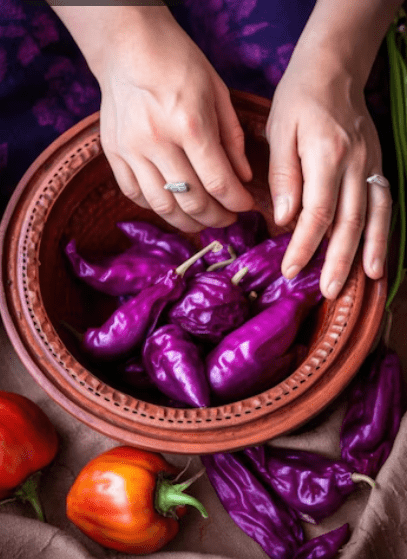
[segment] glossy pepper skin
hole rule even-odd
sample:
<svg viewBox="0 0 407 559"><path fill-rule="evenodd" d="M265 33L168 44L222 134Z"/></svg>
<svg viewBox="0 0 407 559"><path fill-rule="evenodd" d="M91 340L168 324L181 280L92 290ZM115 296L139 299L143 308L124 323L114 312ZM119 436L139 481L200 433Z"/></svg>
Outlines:
<svg viewBox="0 0 407 559"><path fill-rule="evenodd" d="M350 390L348 401L348 408L342 424L340 438L342 459L348 463L355 471L375 477L389 455L399 428L403 412L402 399L402 370L400 360L397 354L390 349L379 346L376 351L367 358L358 374Z"/></svg>
<svg viewBox="0 0 407 559"><path fill-rule="evenodd" d="M340 549L348 540L350 536L349 524L344 524L343 526L314 538L304 543L297 551L293 558L294 559L335 559Z"/></svg>
<svg viewBox="0 0 407 559"><path fill-rule="evenodd" d="M170 269L183 261L175 261L163 256L159 259L156 255L142 254L136 254L133 249L124 252L115 256L106 258L97 262L89 262L77 252L75 240L71 240L66 247L65 251L77 277L98 291L114 296L123 296L137 293L153 284Z"/></svg>
<svg viewBox="0 0 407 559"><path fill-rule="evenodd" d="M88 329L84 335L82 344L85 351L95 360L112 360L127 356L140 345L153 331L161 314L168 304L179 299L186 287L185 273L192 264L198 260L202 255L211 250L218 250L223 247L218 242L213 242L176 268L168 270L166 274L158 279L155 284L146 288L137 295L131 298L118 308L101 327Z"/></svg>
<svg viewBox="0 0 407 559"><path fill-rule="evenodd" d="M235 285L227 274L222 271L213 271L197 275L189 281L187 289L182 298L171 307L168 316L170 321L181 326L184 330L201 339L217 344L227 333L243 324L249 318L249 302L239 285Z"/></svg>
<svg viewBox="0 0 407 559"><path fill-rule="evenodd" d="M194 407L207 407L210 403L210 397L209 386L206 378L204 366L199 350L190 337L178 324L167 324L157 329L147 338L143 350L143 362L150 378L160 391L169 397Z"/></svg>
<svg viewBox="0 0 407 559"><path fill-rule="evenodd" d="M116 225L128 238L133 244L133 249L138 253L170 261L176 264L179 264L190 258L196 251L195 247L186 239L179 234L167 232L152 224L147 222L137 221L129 221L127 222L118 222ZM203 260L199 260L187 271L186 276L195 274L204 270L204 265Z"/></svg>
<svg viewBox="0 0 407 559"><path fill-rule="evenodd" d="M348 495L355 489L356 485L352 480L353 468L344 462L332 460L312 452L272 447L264 445L245 449L244 453L250 460L252 470L293 510L300 514L303 519L309 522L318 523L335 512L343 503Z"/></svg>
<svg viewBox="0 0 407 559"><path fill-rule="evenodd" d="M58 452L58 437L54 427L44 412L33 402L22 395L0 391L0 500L13 496L30 502L35 509L39 518L43 521L43 516L36 492L35 482L29 483L30 476L50 464ZM30 489L34 494L29 494Z"/></svg>
<svg viewBox="0 0 407 559"><path fill-rule="evenodd" d="M264 310L227 335L208 355L206 361L206 367L207 375L211 389L221 401L229 401L243 397L254 389L265 374L270 380L281 364L279 361L294 341L302 321L312 306L316 305L322 297L318 286L314 285L308 292L293 292L278 299Z"/></svg>
<svg viewBox="0 0 407 559"><path fill-rule="evenodd" d="M225 509L238 526L261 546L271 559L292 559L296 551L304 541L304 534L295 514L287 508L285 504L271 492L267 490L245 464L240 453L226 454L219 454L201 456L201 460L205 467L209 479Z"/></svg>
<svg viewBox="0 0 407 559"><path fill-rule="evenodd" d="M258 292L262 291L281 275L281 266L283 257L292 235L291 233L284 233L284 234L265 240L239 256L224 269L231 277L242 268L248 266L248 271L240 283L241 288L247 293L253 291Z"/></svg>
<svg viewBox="0 0 407 559"><path fill-rule="evenodd" d="M158 551L176 536L179 530L178 516L185 513L185 504L191 504L199 509L205 517L206 511L196 499L182 492L188 484L171 485L168 479L176 477L178 470L158 454L127 446L120 446L101 454L89 462L81 471L69 491L66 502L66 512L69 519L86 535L103 546L122 552L142 555ZM160 511L160 504L166 509Z"/></svg>
<svg viewBox="0 0 407 559"><path fill-rule="evenodd" d="M211 265L230 259L230 253L227 248L230 247L236 255L240 255L261 242L268 237L267 224L262 214L256 211L240 212L236 221L232 224L226 227L220 228L214 228L210 227L203 229L200 233L200 239L203 246L207 245L214 240L218 240L222 244L224 248L217 253L207 253L204 257L207 264Z"/></svg>

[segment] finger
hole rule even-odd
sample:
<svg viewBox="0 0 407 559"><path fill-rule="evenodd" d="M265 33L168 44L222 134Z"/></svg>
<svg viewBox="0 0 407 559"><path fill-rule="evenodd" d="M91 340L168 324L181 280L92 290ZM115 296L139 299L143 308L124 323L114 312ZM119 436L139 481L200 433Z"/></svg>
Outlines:
<svg viewBox="0 0 407 559"><path fill-rule="evenodd" d="M343 171L344 152L337 152L330 141L321 141L317 140L308 145L301 160L304 179L303 192L303 207L291 239L282 262L282 272L289 279L295 276L310 260L328 229L332 224L336 209L339 187Z"/></svg>
<svg viewBox="0 0 407 559"><path fill-rule="evenodd" d="M275 123L270 125L269 132L270 154L269 179L274 211L274 219L277 225L286 225L291 221L300 209L302 191L303 187L303 180L300 160L297 151L296 130L294 126L291 131L283 130L279 124Z"/></svg>
<svg viewBox="0 0 407 559"><path fill-rule="evenodd" d="M224 207L232 212L247 211L253 209L254 201L249 192L245 189L236 175L221 143L215 110L209 113L207 122L196 120L185 132L182 146L187 157L206 191Z"/></svg>
<svg viewBox="0 0 407 559"><path fill-rule="evenodd" d="M367 201L365 178L366 174L364 162L358 158L358 162L348 167L343 175L336 212L325 260L321 275L320 285L322 294L327 298L332 299L336 298L345 283L351 269L365 224Z"/></svg>
<svg viewBox="0 0 407 559"><path fill-rule="evenodd" d="M172 193L164 189L165 180L155 165L147 159L143 158L138 160L132 160L130 163L139 183L144 196L153 211L171 225L183 231L193 233L202 230L202 225L184 213L178 204Z"/></svg>
<svg viewBox="0 0 407 559"><path fill-rule="evenodd" d="M182 149L174 145L167 145L165 151L157 149L152 157L152 161L165 179L166 183L181 182L185 182L189 185L190 190L186 192L173 194L178 204L183 212L191 217L196 221L206 227L222 227L232 224L236 219L235 214L227 210L213 198L205 190Z"/></svg>
<svg viewBox="0 0 407 559"><path fill-rule="evenodd" d="M150 206L144 196L136 178L131 168L121 157L105 153L111 167L117 183L123 194L139 206L150 210Z"/></svg>
<svg viewBox="0 0 407 559"><path fill-rule="evenodd" d="M245 153L245 142L244 133L232 104L229 91L225 86L225 88L217 87L218 95L216 99L216 109L221 143L234 170L240 179L245 182L250 181L253 175L250 165Z"/></svg>
<svg viewBox="0 0 407 559"><path fill-rule="evenodd" d="M379 279L384 274L384 266L387 250L387 245L391 219L392 207L392 200L390 188L381 186L376 183L367 184L367 217L364 238L363 263L366 274L373 279ZM375 171L369 174L375 174Z"/></svg>

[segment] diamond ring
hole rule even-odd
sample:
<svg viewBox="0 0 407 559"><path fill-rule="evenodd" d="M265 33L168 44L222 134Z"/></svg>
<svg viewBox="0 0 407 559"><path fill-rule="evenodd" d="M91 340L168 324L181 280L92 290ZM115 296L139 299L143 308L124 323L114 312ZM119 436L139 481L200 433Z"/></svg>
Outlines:
<svg viewBox="0 0 407 559"><path fill-rule="evenodd" d="M164 189L174 193L179 193L186 192L190 190L190 186L185 182L176 182L172 183L166 183L164 187Z"/></svg>

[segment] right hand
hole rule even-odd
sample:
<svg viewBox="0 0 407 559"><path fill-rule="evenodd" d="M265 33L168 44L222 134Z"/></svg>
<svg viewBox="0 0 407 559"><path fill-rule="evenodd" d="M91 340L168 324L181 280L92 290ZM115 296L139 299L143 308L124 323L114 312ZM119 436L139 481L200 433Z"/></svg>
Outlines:
<svg viewBox="0 0 407 559"><path fill-rule="evenodd" d="M187 232L196 232L206 226L221 227L229 225L236 219L235 212L251 210L254 201L241 182L251 180L252 173L244 151L244 139L243 132L231 103L228 89L204 55L177 23L166 7L148 7L148 10L127 8L127 17L113 23L99 59L93 70L102 89L101 118L101 140L107 158L122 192L138 205L150 208L173 226ZM175 194L163 189L165 182L186 182L191 186L190 192Z"/></svg>

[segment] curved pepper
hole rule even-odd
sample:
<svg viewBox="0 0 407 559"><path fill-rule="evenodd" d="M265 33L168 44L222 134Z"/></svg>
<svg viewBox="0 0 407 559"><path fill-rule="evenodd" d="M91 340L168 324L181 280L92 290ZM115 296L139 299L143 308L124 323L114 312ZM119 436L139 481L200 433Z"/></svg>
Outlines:
<svg viewBox="0 0 407 559"><path fill-rule="evenodd" d="M30 502L40 520L44 520L44 517L37 492L38 478L36 474L53 460L58 450L58 437L54 427L44 412L33 402L22 395L0 391L0 499L12 500L17 499Z"/></svg>
<svg viewBox="0 0 407 559"><path fill-rule="evenodd" d="M188 334L178 324L168 324L159 328L146 340L143 351L143 361L150 378L160 391L169 397L195 407L208 407L210 402L209 386L205 374L204 365L198 348L191 340Z"/></svg>
<svg viewBox="0 0 407 559"><path fill-rule="evenodd" d="M179 530L178 516L185 514L185 505L189 504L197 508L203 516L207 518L207 513L201 503L183 492L200 474L183 483L175 484L173 480L178 473L177 469L166 461L161 455L127 446L122 446L111 449L91 460L81 471L69 491L66 502L67 517L83 532L93 540L104 546L121 552L139 554L155 553L175 537Z"/></svg>
<svg viewBox="0 0 407 559"><path fill-rule="evenodd" d="M348 541L350 534L349 524L345 524L340 527L329 532L316 537L304 543L297 551L293 558L294 559L335 559L341 547Z"/></svg>
<svg viewBox="0 0 407 559"><path fill-rule="evenodd" d="M248 267L247 273L240 283L241 288L247 293L253 291L258 292L263 290L281 275L281 266L284 254L291 238L292 233L286 233L263 241L241 255L226 267L225 270L231 277L244 267Z"/></svg>
<svg viewBox="0 0 407 559"><path fill-rule="evenodd" d="M187 291L180 300L171 307L168 317L171 322L179 325L186 331L195 336L214 343L218 343L223 338L225 334L238 327L246 321L249 316L249 304L239 285L240 278L247 272L247 268L240 271L232 279L222 271L199 274L190 280Z"/></svg>
<svg viewBox="0 0 407 559"><path fill-rule="evenodd" d="M332 460L317 454L301 450L295 450L265 446L257 446L243 450L245 455L250 459L252 470L293 510L300 514L303 520L314 523L318 523L335 512L343 503L348 495L355 489L356 485L352 479L353 468L344 462Z"/></svg>
<svg viewBox="0 0 407 559"><path fill-rule="evenodd" d="M294 341L302 321L311 307L319 302L322 296L317 285L312 284L313 289L303 293L293 292L281 297L260 313L226 336L208 355L206 361L206 368L210 386L213 392L222 400L228 400L237 399L252 391L265 374L270 380L280 365L279 360L285 353Z"/></svg>
<svg viewBox="0 0 407 559"><path fill-rule="evenodd" d="M118 308L101 327L88 329L84 334L83 345L86 352L96 360L113 360L127 355L143 342L153 331L162 312L169 303L179 299L186 287L186 282L183 275L189 266L209 250L217 250L221 245L215 241L197 253L190 259L176 269L171 269L153 285L148 287Z"/></svg>
<svg viewBox="0 0 407 559"><path fill-rule="evenodd" d="M276 496L265 488L252 472L247 468L241 456L237 453L231 454L217 454L201 456L201 460L206 469L206 473L222 504L233 520L243 531L260 545L271 559L292 559L296 551L304 541L304 534L295 514Z"/></svg>
<svg viewBox="0 0 407 559"><path fill-rule="evenodd" d="M262 214L256 211L240 212L235 222L227 227L219 228L214 228L210 227L203 229L200 233L200 238L202 245L206 245L214 240L218 240L222 244L224 248L217 253L209 253L204 256L204 259L208 265L213 265L221 261L225 261L230 259L229 246L237 256L242 254L264 240L268 237L267 224Z"/></svg>
<svg viewBox="0 0 407 559"><path fill-rule="evenodd" d="M76 276L98 291L114 296L124 296L130 294L137 294L143 289L153 284L172 267L183 261L176 262L167 258L143 254L137 254L130 250L112 257L106 258L98 262L89 262L77 252L75 240L71 240L66 247L65 251L70 261Z"/></svg>
<svg viewBox="0 0 407 559"><path fill-rule="evenodd" d="M389 455L399 428L403 411L401 396L402 392L402 370L400 360L397 354L388 348L384 350L380 347L367 358L360 370L356 379L349 392L348 408L343 421L340 434L341 456L355 471L374 477L386 460Z"/></svg>

